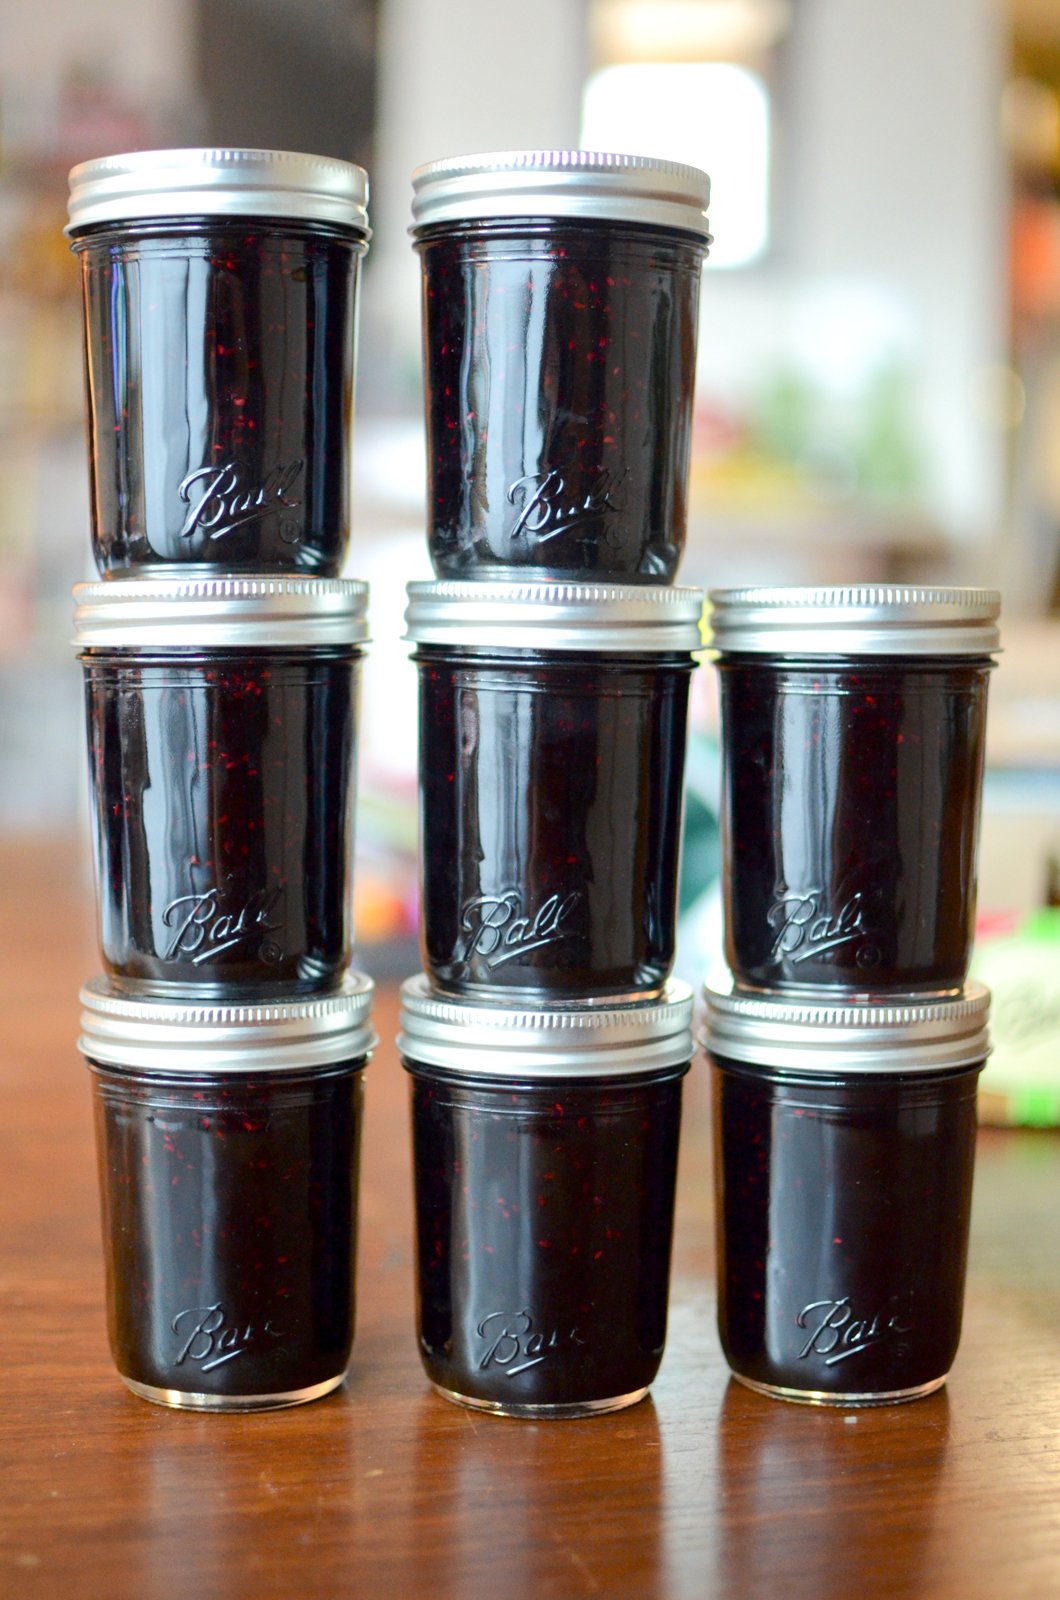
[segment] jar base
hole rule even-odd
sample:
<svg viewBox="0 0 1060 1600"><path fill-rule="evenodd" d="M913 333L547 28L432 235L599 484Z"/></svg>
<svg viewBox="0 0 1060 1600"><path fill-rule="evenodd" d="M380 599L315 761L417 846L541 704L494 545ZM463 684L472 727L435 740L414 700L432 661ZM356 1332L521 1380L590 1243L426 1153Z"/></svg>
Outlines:
<svg viewBox="0 0 1060 1600"><path fill-rule="evenodd" d="M245 1412L278 1409L307 1403L323 1397L338 1388L347 1376L344 1370L336 1376L323 1382L303 1389L260 1395L224 1395L184 1391L145 1384L121 1374L122 1380L135 1395L154 1404L170 1408L217 1412Z"/></svg>
<svg viewBox="0 0 1060 1600"><path fill-rule="evenodd" d="M799 1404L847 1408L889 1405L919 1399L937 1391L946 1381L948 1373L924 1384L898 1390L878 1392L850 1392L844 1393L796 1389L779 1385L772 1385L748 1378L734 1371L732 1375L743 1386L771 1398Z"/></svg>
<svg viewBox="0 0 1060 1600"><path fill-rule="evenodd" d="M505 1417L544 1420L562 1420L603 1414L627 1408L644 1399L650 1391L647 1386L618 1397L560 1404L524 1404L493 1401L467 1396L436 1383L431 1383L436 1392L449 1402L489 1414Z"/></svg>
<svg viewBox="0 0 1060 1600"><path fill-rule="evenodd" d="M215 562L162 557L156 561L130 561L119 565L110 561L105 567L96 559L102 581L141 579L154 580L214 579L231 576L290 579L310 576L332 578L339 576L345 555L337 561L333 558L321 558L317 563L276 560L264 561L249 555L238 561L226 562L223 566Z"/></svg>
<svg viewBox="0 0 1060 1600"><path fill-rule="evenodd" d="M261 1005L295 1001L328 999L340 992L349 966L336 966L333 972L324 978L292 979L283 983L191 982L128 977L107 969L106 978L117 998L133 1001L163 1004L197 1003L201 1005Z"/></svg>
<svg viewBox="0 0 1060 1600"><path fill-rule="evenodd" d="M890 985L875 987L868 983L800 984L778 979L770 983L754 983L732 973L732 993L748 999L769 998L795 1004L845 1005L882 1004L897 1006L908 1004L961 999L965 989L964 980L955 984L911 981L900 986Z"/></svg>
<svg viewBox="0 0 1060 1600"><path fill-rule="evenodd" d="M590 570L574 565L555 567L525 563L499 557L485 561L473 555L464 560L459 556L447 559L431 554L431 564L437 579L446 582L581 584L622 587L637 586L668 586L673 584L680 559L660 563L656 570L614 569L601 566Z"/></svg>
<svg viewBox="0 0 1060 1600"><path fill-rule="evenodd" d="M506 1006L521 1010L543 1007L550 1010L595 1011L636 1004L648 1004L659 1001L667 990L668 976L652 987L609 990L602 982L594 985L591 993L573 994L528 986L505 986L467 982L459 986L440 979L436 969L428 969L428 979L436 997L457 1002Z"/></svg>

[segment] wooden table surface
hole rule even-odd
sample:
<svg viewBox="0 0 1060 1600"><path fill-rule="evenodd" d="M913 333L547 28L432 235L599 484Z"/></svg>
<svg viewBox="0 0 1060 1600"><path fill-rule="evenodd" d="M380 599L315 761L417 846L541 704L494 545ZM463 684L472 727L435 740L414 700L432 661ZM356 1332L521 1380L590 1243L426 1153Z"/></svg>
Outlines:
<svg viewBox="0 0 1060 1600"><path fill-rule="evenodd" d="M706 1068L698 1062L687 1085L668 1353L649 1401L614 1416L548 1424L494 1419L451 1406L428 1390L415 1353L406 1086L393 1049L395 995L382 991L377 1011L382 1043L370 1067L362 1192L358 1335L347 1385L314 1405L248 1417L170 1412L135 1399L114 1376L106 1343L88 1079L76 1049L78 984L95 970L91 893L76 842L65 848L0 847L3 1046L0 1063L0 1595L16 1600L221 1600L279 1596L519 1600L596 1596L786 1600L912 1596L960 1600L1060 1596L1060 1136L984 1131L980 1143L964 1341L947 1388L915 1404L854 1412L783 1405L730 1383L715 1336Z"/></svg>

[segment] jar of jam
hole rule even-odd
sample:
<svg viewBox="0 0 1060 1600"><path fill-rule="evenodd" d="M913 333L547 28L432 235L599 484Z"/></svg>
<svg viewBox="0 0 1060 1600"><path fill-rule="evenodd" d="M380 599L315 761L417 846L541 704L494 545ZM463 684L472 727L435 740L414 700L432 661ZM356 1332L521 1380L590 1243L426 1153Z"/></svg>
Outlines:
<svg viewBox="0 0 1060 1600"><path fill-rule="evenodd" d="M420 674L420 764L423 963L437 988L456 994L562 1003L572 999L658 995L673 965L689 675L700 639L701 592L691 589L545 584L439 583L409 584L408 628Z"/></svg>
<svg viewBox="0 0 1060 1600"><path fill-rule="evenodd" d="M521 578L587 577L653 584L672 580L684 544L700 276L710 239L705 211L711 186L704 172L668 161L583 151L526 151L450 158L419 168L413 175L414 240L422 260L430 550L435 570L442 577L492 578L514 568Z"/></svg>
<svg viewBox="0 0 1060 1600"><path fill-rule="evenodd" d="M124 991L204 998L286 997L336 986L349 962L359 660L365 633L366 584L344 579L170 579L90 583L76 588L76 636L84 669L101 947L106 973Z"/></svg>
<svg viewBox="0 0 1060 1600"><path fill-rule="evenodd" d="M832 589L741 589L711 593L721 692L725 948L737 986L775 991L894 993L958 993L967 973L974 928L977 856L988 679L998 645L998 595L992 591L864 586Z"/></svg>
<svg viewBox="0 0 1060 1600"><path fill-rule="evenodd" d="M94 552L101 573L183 568L231 572L273 570L336 575L343 561L349 536L350 431L353 393L355 311L360 260L367 247L366 174L356 165L317 156L237 149L142 151L86 162L70 172L69 232L82 274Z"/></svg>
<svg viewBox="0 0 1060 1600"><path fill-rule="evenodd" d="M708 993L703 1043L712 1059L719 1329L726 1360L740 1382L777 1398L848 1406L914 1399L942 1386L960 1338L975 1148L977 1079L987 1054L988 992L971 983L953 1000L884 1004L815 1002Z"/></svg>
<svg viewBox="0 0 1060 1600"><path fill-rule="evenodd" d="M566 1417L619 1409L644 1397L658 1369L664 1348L682 1081L691 1059L691 993L685 984L671 982L657 1004L522 1009L451 1001L435 994L423 974L403 985L399 1048L411 1078L418 1273L418 1326L421 1357L432 1385L449 1400L507 1416Z"/></svg>
<svg viewBox="0 0 1060 1600"><path fill-rule="evenodd" d="M318 1398L342 1384L354 1337L358 1162L365 1068L372 1045L370 979L350 973L339 991L325 998L233 1006L129 1000L100 978L84 988L81 1047L92 1073L105 1254L109 1340L118 1373L133 1392L159 1404L203 1410L252 1410L292 1405Z"/></svg>

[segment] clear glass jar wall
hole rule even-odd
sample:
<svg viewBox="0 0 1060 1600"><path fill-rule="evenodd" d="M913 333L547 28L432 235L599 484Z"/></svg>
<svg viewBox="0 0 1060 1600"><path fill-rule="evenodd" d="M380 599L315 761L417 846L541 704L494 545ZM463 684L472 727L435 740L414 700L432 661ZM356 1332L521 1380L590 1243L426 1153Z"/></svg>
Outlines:
<svg viewBox="0 0 1060 1600"><path fill-rule="evenodd" d="M703 172L669 162L583 151L526 151L440 160L414 173L414 239L422 262L430 552L439 577L490 579L512 569L521 577L584 577L626 582L672 581L684 543L701 266L709 243L705 212L710 183Z"/></svg>
<svg viewBox="0 0 1060 1600"><path fill-rule="evenodd" d="M365 173L351 164L283 152L203 149L141 152L86 163L71 172L70 235L81 265L94 552L101 574L167 570L290 571L334 577L343 563L349 536L349 486L358 276L367 241Z"/></svg>
<svg viewBox="0 0 1060 1600"><path fill-rule="evenodd" d="M80 1048L91 1071L102 1216L108 1329L116 1370L135 1394L160 1404L203 1410L248 1410L290 1405L318 1398L343 1382L354 1337L359 1150L363 1107L363 1071L374 1043L370 1019L372 983L361 974L349 973L329 997L232 1004L130 998L102 977L84 987Z"/></svg>
<svg viewBox="0 0 1060 1600"><path fill-rule="evenodd" d="M399 1049L411 1079L420 1355L431 1383L450 1400L510 1416L574 1416L624 1407L642 1398L657 1373L665 1341L682 1082L691 1060L691 990L673 981L656 1003L527 1007L446 999L421 975L402 986Z"/></svg>
<svg viewBox="0 0 1060 1600"><path fill-rule="evenodd" d="M193 996L314 991L337 983L349 960L351 947L352 848L358 661L353 651L321 648L314 651L91 651L82 656L93 795L101 948L107 973L129 989Z"/></svg>
<svg viewBox="0 0 1060 1600"><path fill-rule="evenodd" d="M729 1366L740 1381L777 1397L816 1403L873 1404L917 1398L943 1384L957 1351L961 1329L975 1149L977 1080L989 1050L987 990L972 982L957 997L855 1002L705 991L703 1043L712 1062L719 1333Z"/></svg>

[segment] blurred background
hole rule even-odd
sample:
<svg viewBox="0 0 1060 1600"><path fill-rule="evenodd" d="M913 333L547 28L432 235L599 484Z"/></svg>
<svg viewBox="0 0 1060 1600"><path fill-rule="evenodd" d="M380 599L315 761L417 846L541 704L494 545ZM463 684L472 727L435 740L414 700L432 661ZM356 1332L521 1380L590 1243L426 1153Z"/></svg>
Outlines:
<svg viewBox="0 0 1060 1600"><path fill-rule="evenodd" d="M711 219L717 242L703 284L690 535L681 579L689 583L901 581L995 584L1003 590L1004 661L994 680L980 899L984 934L1010 935L1060 894L1060 3L1050 0L536 0L99 0L46 0L0 9L0 832L73 837L85 814L79 674L69 646L70 584L91 575L77 273L63 237L67 169L77 160L142 146L223 143L310 150L354 159L370 169L373 240L362 285L353 547L347 572L372 582L374 644L365 681L357 906L359 956L370 971L411 971L415 920L415 676L400 638L405 580L427 575L417 265L407 238L412 167L445 154L522 146L585 146L660 155L706 167L714 179ZM696 977L710 941L711 878L716 874L712 673L698 673L682 964Z"/></svg>

